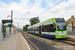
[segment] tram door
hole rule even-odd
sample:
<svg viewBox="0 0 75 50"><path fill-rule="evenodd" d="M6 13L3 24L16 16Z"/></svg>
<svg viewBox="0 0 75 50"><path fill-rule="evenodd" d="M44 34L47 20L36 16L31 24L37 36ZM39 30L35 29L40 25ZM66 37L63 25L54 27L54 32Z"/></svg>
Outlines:
<svg viewBox="0 0 75 50"><path fill-rule="evenodd" d="M41 37L41 26L39 26L39 34Z"/></svg>
<svg viewBox="0 0 75 50"><path fill-rule="evenodd" d="M34 35L35 33L35 27L34 29Z"/></svg>

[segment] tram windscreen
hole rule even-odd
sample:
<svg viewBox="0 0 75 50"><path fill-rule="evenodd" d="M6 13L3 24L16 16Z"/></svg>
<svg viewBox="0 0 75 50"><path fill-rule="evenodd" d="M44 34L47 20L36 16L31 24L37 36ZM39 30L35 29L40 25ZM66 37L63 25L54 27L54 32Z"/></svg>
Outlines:
<svg viewBox="0 0 75 50"><path fill-rule="evenodd" d="M57 27L58 31L65 30L66 30L66 26L65 21L64 19L56 19Z"/></svg>

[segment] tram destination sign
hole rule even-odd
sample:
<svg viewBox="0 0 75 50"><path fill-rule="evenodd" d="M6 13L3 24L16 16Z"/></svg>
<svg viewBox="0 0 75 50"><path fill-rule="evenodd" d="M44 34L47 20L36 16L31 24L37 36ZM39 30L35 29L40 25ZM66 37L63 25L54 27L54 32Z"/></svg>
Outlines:
<svg viewBox="0 0 75 50"><path fill-rule="evenodd" d="M60 21L65 22L65 20L63 19L55 19L56 21Z"/></svg>

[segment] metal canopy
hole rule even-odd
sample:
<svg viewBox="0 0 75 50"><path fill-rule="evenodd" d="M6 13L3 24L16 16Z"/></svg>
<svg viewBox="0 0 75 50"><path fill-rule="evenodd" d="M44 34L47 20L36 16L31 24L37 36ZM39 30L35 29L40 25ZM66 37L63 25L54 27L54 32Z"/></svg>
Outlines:
<svg viewBox="0 0 75 50"><path fill-rule="evenodd" d="M7 23L11 23L12 22L13 24L13 20L2 20L3 25L4 24Z"/></svg>

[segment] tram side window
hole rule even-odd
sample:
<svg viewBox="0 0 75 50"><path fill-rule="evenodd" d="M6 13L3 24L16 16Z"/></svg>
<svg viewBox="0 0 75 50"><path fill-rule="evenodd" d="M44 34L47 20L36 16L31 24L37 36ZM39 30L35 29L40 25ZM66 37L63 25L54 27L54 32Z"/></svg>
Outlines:
<svg viewBox="0 0 75 50"><path fill-rule="evenodd" d="M49 25L42 26L42 31L45 32L55 32L56 28L55 25L51 24Z"/></svg>
<svg viewBox="0 0 75 50"><path fill-rule="evenodd" d="M50 27L50 32L55 32L56 28L55 25L51 24Z"/></svg>
<svg viewBox="0 0 75 50"><path fill-rule="evenodd" d="M32 30L33 32L33 27Z"/></svg>
<svg viewBox="0 0 75 50"><path fill-rule="evenodd" d="M44 31L44 26L42 26L42 31Z"/></svg>
<svg viewBox="0 0 75 50"><path fill-rule="evenodd" d="M32 31L32 28L30 28L30 31Z"/></svg>
<svg viewBox="0 0 75 50"><path fill-rule="evenodd" d="M29 29L26 30L29 31Z"/></svg>
<svg viewBox="0 0 75 50"><path fill-rule="evenodd" d="M31 27L29 30L31 31Z"/></svg>
<svg viewBox="0 0 75 50"><path fill-rule="evenodd" d="M33 31L33 28L30 29Z"/></svg>
<svg viewBox="0 0 75 50"><path fill-rule="evenodd" d="M31 32L31 27L30 30Z"/></svg>
<svg viewBox="0 0 75 50"><path fill-rule="evenodd" d="M49 25L44 25L46 26L42 26L42 31L45 32L49 32Z"/></svg>
<svg viewBox="0 0 75 50"><path fill-rule="evenodd" d="M35 31L38 31L38 27L35 27Z"/></svg>
<svg viewBox="0 0 75 50"><path fill-rule="evenodd" d="M46 25L44 31L47 32L48 32L48 25Z"/></svg>
<svg viewBox="0 0 75 50"><path fill-rule="evenodd" d="M30 32L30 27L29 30Z"/></svg>
<svg viewBox="0 0 75 50"><path fill-rule="evenodd" d="M31 32L31 27L30 30Z"/></svg>
<svg viewBox="0 0 75 50"><path fill-rule="evenodd" d="M36 28L33 28L33 32L35 29Z"/></svg>
<svg viewBox="0 0 75 50"><path fill-rule="evenodd" d="M30 29L27 30L30 31Z"/></svg>
<svg viewBox="0 0 75 50"><path fill-rule="evenodd" d="M36 27L34 29L36 32Z"/></svg>
<svg viewBox="0 0 75 50"><path fill-rule="evenodd" d="M37 26L36 31L38 31L38 27Z"/></svg>
<svg viewBox="0 0 75 50"><path fill-rule="evenodd" d="M31 30L33 31L33 27Z"/></svg>

